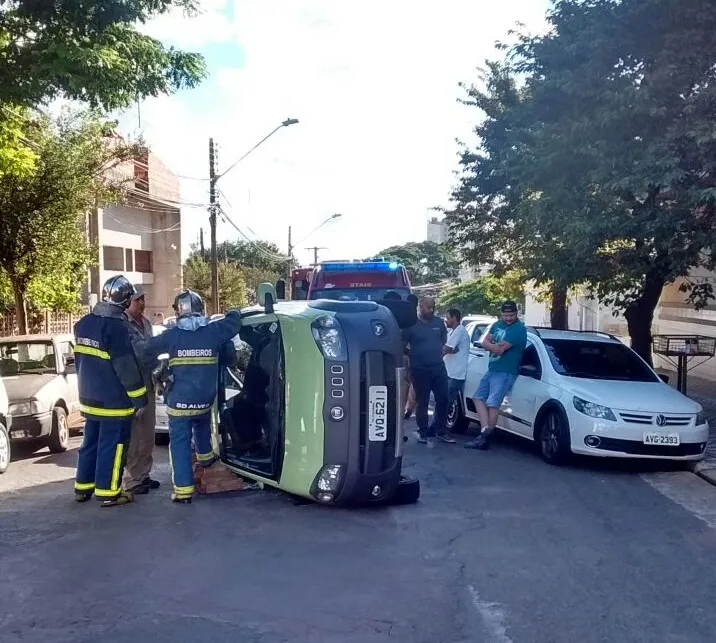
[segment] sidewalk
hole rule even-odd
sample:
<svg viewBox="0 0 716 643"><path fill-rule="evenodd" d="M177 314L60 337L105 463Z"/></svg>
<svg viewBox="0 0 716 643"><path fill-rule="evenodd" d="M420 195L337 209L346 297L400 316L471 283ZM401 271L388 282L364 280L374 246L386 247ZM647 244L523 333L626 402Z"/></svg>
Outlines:
<svg viewBox="0 0 716 643"><path fill-rule="evenodd" d="M706 458L696 466L695 473L716 486L716 382L695 377L688 377L687 384L687 395L702 405L710 426L710 435L706 451ZM670 385L676 388L676 372L658 369L670 377Z"/></svg>

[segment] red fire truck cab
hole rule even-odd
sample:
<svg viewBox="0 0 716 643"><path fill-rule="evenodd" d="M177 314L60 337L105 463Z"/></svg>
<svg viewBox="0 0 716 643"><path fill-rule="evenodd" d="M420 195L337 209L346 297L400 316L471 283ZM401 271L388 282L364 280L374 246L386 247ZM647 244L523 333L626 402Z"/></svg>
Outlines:
<svg viewBox="0 0 716 643"><path fill-rule="evenodd" d="M292 272L292 299L327 299L345 301L375 301L384 299L388 292L393 291L404 301L410 293L410 282L406 269L399 263L381 260L371 260L369 261L328 261L322 262L312 269L299 269Z"/></svg>

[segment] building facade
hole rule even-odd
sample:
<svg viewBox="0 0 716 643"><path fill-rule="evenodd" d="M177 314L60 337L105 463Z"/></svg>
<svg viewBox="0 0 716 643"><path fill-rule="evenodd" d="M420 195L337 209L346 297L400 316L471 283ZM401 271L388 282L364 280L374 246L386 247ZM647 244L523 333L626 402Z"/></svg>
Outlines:
<svg viewBox="0 0 716 643"><path fill-rule="evenodd" d="M100 299L102 286L112 275L123 274L133 283L142 287L146 296L146 314L151 320L156 312L168 316L173 315L172 306L174 298L182 286L181 245L181 215L178 178L148 149L141 158L123 164L112 171L112 179L122 181L125 186L126 194L121 204L113 204L100 208L88 216L87 225L89 239L99 250L98 265L90 270L85 295L85 303L92 305Z"/></svg>

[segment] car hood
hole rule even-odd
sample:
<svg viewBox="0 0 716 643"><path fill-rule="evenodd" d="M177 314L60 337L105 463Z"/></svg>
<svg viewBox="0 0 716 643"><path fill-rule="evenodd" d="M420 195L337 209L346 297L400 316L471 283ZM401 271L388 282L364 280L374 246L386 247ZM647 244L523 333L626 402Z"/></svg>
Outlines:
<svg viewBox="0 0 716 643"><path fill-rule="evenodd" d="M54 374L25 374L2 377L6 389L9 401L12 402L20 400L25 400L36 397L41 388L52 381L58 375Z"/></svg>
<svg viewBox="0 0 716 643"><path fill-rule="evenodd" d="M701 405L687 397L663 382L629 382L610 380L598 380L567 377L562 376L562 388L585 400L604 405L614 409L626 411L641 411L655 413L672 413L695 414L702 410Z"/></svg>

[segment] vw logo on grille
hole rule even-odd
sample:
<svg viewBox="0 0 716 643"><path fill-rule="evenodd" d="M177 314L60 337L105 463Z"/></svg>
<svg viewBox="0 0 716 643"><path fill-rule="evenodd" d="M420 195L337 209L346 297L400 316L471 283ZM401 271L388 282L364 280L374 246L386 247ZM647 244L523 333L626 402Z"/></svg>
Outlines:
<svg viewBox="0 0 716 643"><path fill-rule="evenodd" d="M661 414L658 414L656 418L656 424L661 427L665 426L667 420L665 416Z"/></svg>

